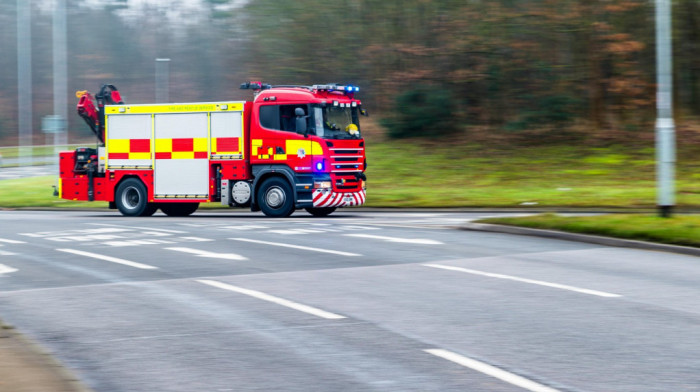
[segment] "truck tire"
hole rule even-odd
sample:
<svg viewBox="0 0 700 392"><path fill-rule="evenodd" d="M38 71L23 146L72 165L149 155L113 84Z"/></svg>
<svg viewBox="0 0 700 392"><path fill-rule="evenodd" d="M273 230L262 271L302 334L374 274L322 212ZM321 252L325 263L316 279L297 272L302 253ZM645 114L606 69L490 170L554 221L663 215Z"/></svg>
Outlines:
<svg viewBox="0 0 700 392"><path fill-rule="evenodd" d="M198 209L199 203L163 203L159 205L162 212L169 216L180 217L188 216L195 212Z"/></svg>
<svg viewBox="0 0 700 392"><path fill-rule="evenodd" d="M315 217L324 217L330 214L336 210L336 207L318 207L314 208L305 208L305 210Z"/></svg>
<svg viewBox="0 0 700 392"><path fill-rule="evenodd" d="M289 217L294 211L294 197L291 186L285 179L278 177L272 177L265 180L260 186L256 196L258 205L265 215L271 217Z"/></svg>
<svg viewBox="0 0 700 392"><path fill-rule="evenodd" d="M148 203L148 194L145 185L139 180L135 178L129 178L120 183L115 192L115 204L120 213L125 216L145 216L152 215L158 207L152 203Z"/></svg>

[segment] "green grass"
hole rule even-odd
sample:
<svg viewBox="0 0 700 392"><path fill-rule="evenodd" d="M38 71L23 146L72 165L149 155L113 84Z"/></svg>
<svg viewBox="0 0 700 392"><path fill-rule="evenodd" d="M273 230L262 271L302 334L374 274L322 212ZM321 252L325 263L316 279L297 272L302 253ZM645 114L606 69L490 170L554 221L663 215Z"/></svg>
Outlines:
<svg viewBox="0 0 700 392"><path fill-rule="evenodd" d="M32 207L106 207L106 203L98 202L91 203L87 202L79 202L62 199L53 196L54 190L52 186L57 184L57 176L45 176L28 178L0 180L0 207L5 208Z"/></svg>
<svg viewBox="0 0 700 392"><path fill-rule="evenodd" d="M405 142L368 143L368 206L381 207L600 207L627 208L652 208L656 202L655 161L653 149L639 149L619 147L596 148L573 146L553 146L518 148L498 148L464 144L451 145L448 141L442 144L422 145ZM700 207L700 174L697 169L700 160L679 160L677 170L678 206Z"/></svg>
<svg viewBox="0 0 700 392"><path fill-rule="evenodd" d="M490 223L544 229L590 234L679 245L700 247L700 215L677 215L671 218L664 218L648 215L624 214L577 217L564 216L552 214L543 214L526 217L500 218L491 218L477 221L481 223Z"/></svg>

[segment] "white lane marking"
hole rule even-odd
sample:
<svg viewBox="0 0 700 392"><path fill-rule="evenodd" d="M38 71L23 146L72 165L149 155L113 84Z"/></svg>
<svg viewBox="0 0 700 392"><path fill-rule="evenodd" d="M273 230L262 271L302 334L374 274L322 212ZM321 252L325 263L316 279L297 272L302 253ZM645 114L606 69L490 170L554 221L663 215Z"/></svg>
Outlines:
<svg viewBox="0 0 700 392"><path fill-rule="evenodd" d="M147 230L163 232L168 233L182 234L187 232L183 231L164 229L148 227L129 226L125 226L113 224L97 223L89 223L90 225L115 227L124 228L128 230L131 229Z"/></svg>
<svg viewBox="0 0 700 392"><path fill-rule="evenodd" d="M158 269L158 267L117 258L98 254L89 252L71 249L55 249L58 251L94 258L111 262L129 266L136 268L143 269Z"/></svg>
<svg viewBox="0 0 700 392"><path fill-rule="evenodd" d="M51 237L55 236L62 237L74 235L76 236L89 235L112 233L126 232L131 230L124 228L94 228L96 229L72 230L39 232L31 233L18 233L22 235L36 238Z"/></svg>
<svg viewBox="0 0 700 392"><path fill-rule="evenodd" d="M238 226L226 226L216 227L216 229L221 230L242 230L240 231L247 230L265 229L270 228L267 226L257 225L242 225Z"/></svg>
<svg viewBox="0 0 700 392"><path fill-rule="evenodd" d="M269 230L266 232L270 233L286 235L311 234L316 233L321 233L333 231L337 230L321 229L281 229L279 230Z"/></svg>
<svg viewBox="0 0 700 392"><path fill-rule="evenodd" d="M16 272L19 270L2 264L0 264L0 274L4 274L9 273Z"/></svg>
<svg viewBox="0 0 700 392"><path fill-rule="evenodd" d="M511 280L520 282L533 284L555 288L586 294L610 298L621 297L621 295L617 294L582 288L578 287L543 281L529 279L506 275L487 272L457 267L434 264L423 264L423 266L448 270L461 272L495 278Z"/></svg>
<svg viewBox="0 0 700 392"><path fill-rule="evenodd" d="M239 293L287 307L323 318L328 319L343 319L347 317L340 315L321 310L310 306L301 304L288 300L257 291L243 288L212 280L196 280L197 282L219 288Z"/></svg>
<svg viewBox="0 0 700 392"><path fill-rule="evenodd" d="M12 252L0 250L0 256L12 256L17 254Z"/></svg>
<svg viewBox="0 0 700 392"><path fill-rule="evenodd" d="M170 247L165 249L182 252L186 253L193 254L199 257L216 258L220 259L237 260L247 260L247 258L243 256L237 254L231 253L218 253L201 250L189 248L181 247Z"/></svg>
<svg viewBox="0 0 700 392"><path fill-rule="evenodd" d="M390 242L405 243L419 244L428 245L440 245L444 243L439 241L429 239L407 238L400 238L383 236L379 236L367 234L357 234L343 234L347 236L362 238L377 239L386 241Z"/></svg>
<svg viewBox="0 0 700 392"><path fill-rule="evenodd" d="M27 242L15 240L5 239L0 238L0 242L12 244L23 244Z"/></svg>
<svg viewBox="0 0 700 392"><path fill-rule="evenodd" d="M178 239L180 240L184 240L190 242L208 242L215 241L212 239L197 237L180 237Z"/></svg>
<svg viewBox="0 0 700 392"><path fill-rule="evenodd" d="M113 241L108 241L103 244L115 247L134 246L146 245L165 244L171 244L175 241L152 239L154 240L135 240Z"/></svg>
<svg viewBox="0 0 700 392"><path fill-rule="evenodd" d="M345 256L363 256L360 254L331 250L325 249L315 248L297 245L282 243L262 241L258 240L243 238L228 238L231 240L247 242L276 246L305 250L318 252L335 254Z"/></svg>
<svg viewBox="0 0 700 392"><path fill-rule="evenodd" d="M470 358L442 349L426 349L424 351L435 356L442 358L477 371L508 383L533 392L560 392L559 390L549 387L513 373L508 372L480 361Z"/></svg>

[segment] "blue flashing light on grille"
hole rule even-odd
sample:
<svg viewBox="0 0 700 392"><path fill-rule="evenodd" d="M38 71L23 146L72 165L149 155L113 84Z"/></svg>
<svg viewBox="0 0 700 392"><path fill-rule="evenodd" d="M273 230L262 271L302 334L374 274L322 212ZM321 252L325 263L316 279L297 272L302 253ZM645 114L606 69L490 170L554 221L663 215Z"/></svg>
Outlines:
<svg viewBox="0 0 700 392"><path fill-rule="evenodd" d="M318 162L317 161L316 166L317 171L323 171L324 166L323 162Z"/></svg>

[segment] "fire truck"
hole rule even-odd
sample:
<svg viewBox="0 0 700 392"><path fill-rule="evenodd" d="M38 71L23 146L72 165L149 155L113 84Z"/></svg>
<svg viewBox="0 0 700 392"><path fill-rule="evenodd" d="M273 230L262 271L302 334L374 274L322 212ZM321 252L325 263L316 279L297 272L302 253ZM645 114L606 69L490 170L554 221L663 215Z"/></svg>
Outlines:
<svg viewBox="0 0 700 392"><path fill-rule="evenodd" d="M99 140L95 148L81 147L74 151L61 151L57 195L66 200L103 201L126 216L151 216L159 209L168 216L188 216L203 203L220 203L224 206L249 208L271 217L287 217L298 209L304 209L314 216L326 216L340 207L364 205L366 197L366 168L365 143L361 135L359 116L366 114L355 95L359 90L357 86L330 84L307 86L273 86L259 82L246 82L240 88L253 90L253 101L139 104L125 104L115 85L104 85L95 96L86 91L78 92L78 112Z"/></svg>

